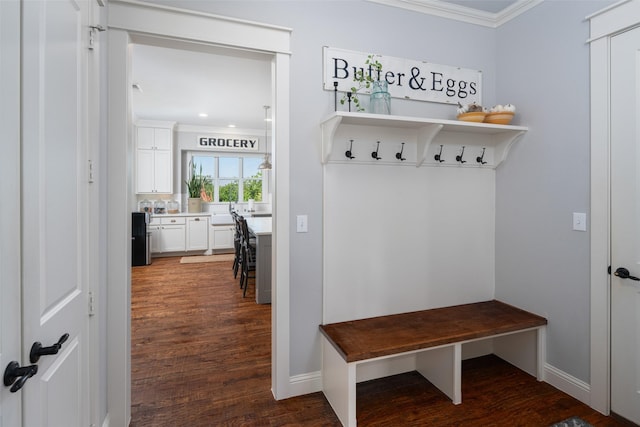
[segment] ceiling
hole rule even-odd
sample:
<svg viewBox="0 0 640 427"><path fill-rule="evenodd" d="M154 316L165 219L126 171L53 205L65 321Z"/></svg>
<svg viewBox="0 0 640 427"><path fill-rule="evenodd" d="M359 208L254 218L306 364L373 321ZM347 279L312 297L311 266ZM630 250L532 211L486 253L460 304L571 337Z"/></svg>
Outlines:
<svg viewBox="0 0 640 427"><path fill-rule="evenodd" d="M223 128L232 125L244 129L264 129L265 105L271 105L271 56L263 54L233 49L217 48L200 45L192 45L163 41L163 46L146 44L153 41L136 39L132 51L132 110L137 119L176 121L181 125L190 125ZM204 112L208 117L199 117Z"/></svg>
<svg viewBox="0 0 640 427"><path fill-rule="evenodd" d="M264 130L265 105L271 105L271 56L267 54L166 40L159 41L143 36L134 36L133 40L132 83L132 105L135 118L174 121L181 125L225 128L232 125L244 130ZM495 27L541 2L543 0L368 0L374 2L487 26ZM209 117L200 117L199 113L206 113Z"/></svg>

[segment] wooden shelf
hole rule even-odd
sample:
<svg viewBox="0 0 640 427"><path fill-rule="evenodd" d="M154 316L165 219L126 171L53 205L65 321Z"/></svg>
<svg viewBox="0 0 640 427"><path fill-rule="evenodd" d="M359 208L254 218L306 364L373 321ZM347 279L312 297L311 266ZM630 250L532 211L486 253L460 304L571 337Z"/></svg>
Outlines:
<svg viewBox="0 0 640 427"><path fill-rule="evenodd" d="M527 127L467 122L452 120L433 119L401 116L346 112L336 112L321 123L322 135L321 160L324 165L330 160L334 145L336 132L341 125L350 125L368 127L398 128L415 132L417 156L414 166L419 167L424 164L432 144L451 144L447 138L438 138L445 133L463 134L457 140L472 139L472 135L483 135L494 150L493 156L494 162L490 167L495 168L506 159L509 150L513 143L529 129Z"/></svg>

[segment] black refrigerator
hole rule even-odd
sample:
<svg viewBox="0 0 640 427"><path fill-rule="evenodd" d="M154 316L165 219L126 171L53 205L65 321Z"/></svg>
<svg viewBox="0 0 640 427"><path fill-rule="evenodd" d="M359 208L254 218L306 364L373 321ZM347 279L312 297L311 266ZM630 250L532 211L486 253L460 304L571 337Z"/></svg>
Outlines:
<svg viewBox="0 0 640 427"><path fill-rule="evenodd" d="M132 266L141 266L151 264L150 249L151 251L150 233L147 228L150 218L148 213L142 212L132 212Z"/></svg>

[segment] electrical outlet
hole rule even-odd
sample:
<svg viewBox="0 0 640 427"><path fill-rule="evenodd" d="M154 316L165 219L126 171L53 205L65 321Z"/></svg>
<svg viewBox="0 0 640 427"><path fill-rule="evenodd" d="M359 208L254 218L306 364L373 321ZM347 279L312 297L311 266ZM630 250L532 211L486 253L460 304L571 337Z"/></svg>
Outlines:
<svg viewBox="0 0 640 427"><path fill-rule="evenodd" d="M308 232L308 219L307 215L297 215L297 232L300 233L304 233Z"/></svg>
<svg viewBox="0 0 640 427"><path fill-rule="evenodd" d="M574 211L573 216L573 230L578 231L585 231L587 230L586 225L586 213L575 213Z"/></svg>

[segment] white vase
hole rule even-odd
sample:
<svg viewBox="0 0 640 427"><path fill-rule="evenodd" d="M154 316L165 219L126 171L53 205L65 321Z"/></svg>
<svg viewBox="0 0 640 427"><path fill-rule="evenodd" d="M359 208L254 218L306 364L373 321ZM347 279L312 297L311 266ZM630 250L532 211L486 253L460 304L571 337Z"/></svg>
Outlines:
<svg viewBox="0 0 640 427"><path fill-rule="evenodd" d="M202 202L201 198L193 198L189 197L188 200L188 213L200 213L202 210Z"/></svg>

